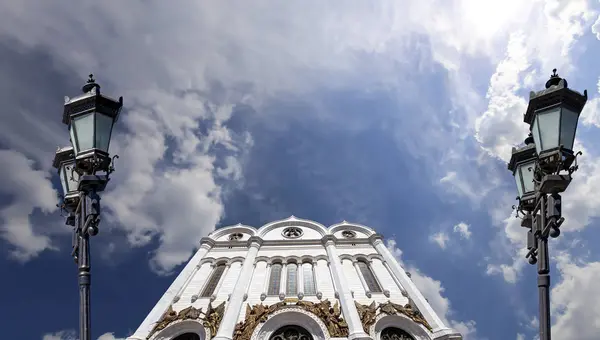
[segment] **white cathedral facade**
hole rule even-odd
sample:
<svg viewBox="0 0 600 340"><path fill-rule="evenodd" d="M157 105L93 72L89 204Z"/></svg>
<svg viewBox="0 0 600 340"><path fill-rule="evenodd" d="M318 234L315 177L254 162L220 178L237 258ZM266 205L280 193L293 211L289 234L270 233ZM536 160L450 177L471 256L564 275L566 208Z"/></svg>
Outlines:
<svg viewBox="0 0 600 340"><path fill-rule="evenodd" d="M366 226L343 222L328 228L316 222L293 217L269 223L258 229L240 224L218 229L201 240L200 247L129 340L355 340L431 340L462 339L461 335L444 324L384 243L382 236Z"/></svg>

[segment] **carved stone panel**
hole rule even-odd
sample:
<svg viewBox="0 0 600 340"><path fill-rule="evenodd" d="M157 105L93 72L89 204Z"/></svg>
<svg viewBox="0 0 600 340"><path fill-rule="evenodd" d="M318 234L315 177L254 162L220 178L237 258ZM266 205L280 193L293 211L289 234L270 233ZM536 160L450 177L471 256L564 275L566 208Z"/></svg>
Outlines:
<svg viewBox="0 0 600 340"><path fill-rule="evenodd" d="M430 331L432 331L432 328L421 313L421 312L415 309L409 304L407 304L404 306L396 304L389 301L381 304L380 303L378 307L381 312L390 315L401 314L406 316L413 321L422 325Z"/></svg>
<svg viewBox="0 0 600 340"><path fill-rule="evenodd" d="M321 320L326 327L330 337L348 337L348 326L341 316L341 310L337 302L332 306L330 300L325 300L318 303L300 300L296 300L294 305L285 302L281 302L268 306L260 304L251 307L247 304L246 311L245 320L236 325L233 337L234 340L250 340L253 333L258 324L266 322L270 315L277 311L290 306L296 307L311 313Z"/></svg>

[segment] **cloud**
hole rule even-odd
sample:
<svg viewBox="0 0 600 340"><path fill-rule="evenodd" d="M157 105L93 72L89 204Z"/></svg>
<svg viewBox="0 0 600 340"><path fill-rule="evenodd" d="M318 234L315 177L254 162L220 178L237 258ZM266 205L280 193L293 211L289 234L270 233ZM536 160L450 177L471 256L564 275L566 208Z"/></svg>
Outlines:
<svg viewBox="0 0 600 340"><path fill-rule="evenodd" d="M450 301L443 294L445 290L440 281L434 279L419 271L419 269L412 266L406 266L402 260L402 250L397 248L395 240L391 239L387 241L386 246L399 262L404 269L411 273L411 278L424 297L426 297L433 309L444 322L448 326L460 332L465 340L475 339L476 335L476 324L473 320L465 321L456 320L452 318L453 312L450 306Z"/></svg>
<svg viewBox="0 0 600 340"><path fill-rule="evenodd" d="M113 335L115 334L111 332L107 332L99 337L98 340L125 340L125 338L118 338Z"/></svg>
<svg viewBox="0 0 600 340"><path fill-rule="evenodd" d="M441 249L445 249L446 248L446 244L449 240L449 238L447 234L443 232L439 232L430 236L430 240L431 242L435 242Z"/></svg>
<svg viewBox="0 0 600 340"><path fill-rule="evenodd" d="M469 230L470 226L464 222L461 222L456 225L455 225L453 229L455 233L458 233L461 237L462 238L466 239L470 239L472 232Z"/></svg>
<svg viewBox="0 0 600 340"><path fill-rule="evenodd" d="M578 261L566 253L562 253L556 257L558 269L561 275L561 279L551 290L551 310L554 320L552 328L552 337L558 339L566 339L577 333L577 338L583 340L598 339L598 325L600 325L600 292L597 283L600 278L600 262L588 262Z"/></svg>
<svg viewBox="0 0 600 340"><path fill-rule="evenodd" d="M50 333L43 335L42 340L76 340L79 338L78 337L75 331L71 330L63 330L55 333Z"/></svg>
<svg viewBox="0 0 600 340"><path fill-rule="evenodd" d="M599 15L595 22L592 26L591 31L595 34L597 39L600 40L600 15Z"/></svg>
<svg viewBox="0 0 600 340"><path fill-rule="evenodd" d="M47 235L33 228L31 217L32 210L37 210L47 214L56 210L57 198L56 193L49 179L49 173L34 169L34 162L18 152L10 150L0 150L0 194L8 196L10 203L0 208L0 234L3 239L13 246L10 252L11 256L20 261L26 261L36 256L41 252L47 249L56 249ZM50 218L49 221L60 223Z"/></svg>
<svg viewBox="0 0 600 340"><path fill-rule="evenodd" d="M72 330L64 330L54 333L50 333L43 335L42 340L77 340L78 338L77 333ZM125 338L118 338L113 335L115 334L111 332L107 332L98 337L97 340L125 340Z"/></svg>

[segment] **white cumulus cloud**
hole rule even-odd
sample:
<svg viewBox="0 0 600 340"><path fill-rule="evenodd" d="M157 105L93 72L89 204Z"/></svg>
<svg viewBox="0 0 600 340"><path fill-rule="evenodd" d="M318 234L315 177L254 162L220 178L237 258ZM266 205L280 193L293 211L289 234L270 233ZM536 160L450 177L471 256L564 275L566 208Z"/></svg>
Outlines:
<svg viewBox="0 0 600 340"><path fill-rule="evenodd" d="M453 313L449 299L443 296L444 288L441 282L426 275L417 268L410 266L406 266L402 260L402 250L397 247L394 239L389 239L386 245L399 262L404 269L411 273L411 278L417 287L428 301L434 310L447 326L451 327L462 334L464 340L472 340L476 338L476 324L473 320L463 321L457 320L452 317Z"/></svg>

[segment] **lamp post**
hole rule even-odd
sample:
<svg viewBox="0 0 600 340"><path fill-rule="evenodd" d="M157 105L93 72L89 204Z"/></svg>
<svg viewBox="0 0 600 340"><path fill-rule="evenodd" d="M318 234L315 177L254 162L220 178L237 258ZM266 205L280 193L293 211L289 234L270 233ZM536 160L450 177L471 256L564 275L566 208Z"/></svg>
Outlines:
<svg viewBox="0 0 600 340"><path fill-rule="evenodd" d="M89 238L99 232L100 197L98 193L104 190L109 179L109 175L114 171L113 162L118 156L111 158L108 151L113 126L119 116L123 103L122 96L117 101L100 93L100 88L91 75L82 89L84 94L73 98L65 97L63 121L69 128L71 146L60 148L56 151L53 166L57 168L63 191L61 209L67 212L66 224L73 227L73 236L72 255L78 267L78 278L80 297L80 340L91 340L90 293L91 275Z"/></svg>
<svg viewBox="0 0 600 340"><path fill-rule="evenodd" d="M517 208L517 216L522 219L521 226L528 229L527 238L527 258L530 264L537 264L539 303L539 332L540 340L551 340L550 301L550 273L548 249L548 237L557 238L560 234L560 227L564 221L561 212L561 193L565 191L570 183L574 172L578 169L576 157L582 153L573 153L573 147L578 119L587 99L587 91L581 94L568 88L566 80L559 77L555 68L543 91L530 92L529 104L523 121L530 125L530 134L525 140L525 146L513 149L508 168L514 175L517 186L519 204Z"/></svg>

